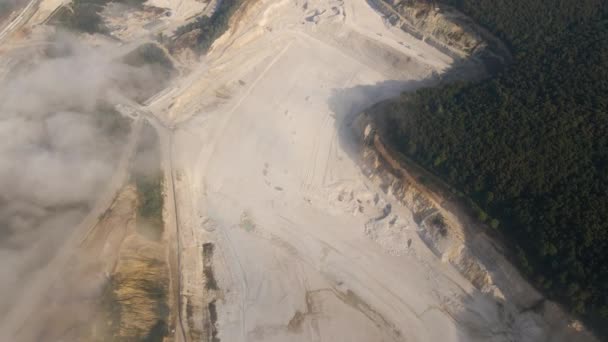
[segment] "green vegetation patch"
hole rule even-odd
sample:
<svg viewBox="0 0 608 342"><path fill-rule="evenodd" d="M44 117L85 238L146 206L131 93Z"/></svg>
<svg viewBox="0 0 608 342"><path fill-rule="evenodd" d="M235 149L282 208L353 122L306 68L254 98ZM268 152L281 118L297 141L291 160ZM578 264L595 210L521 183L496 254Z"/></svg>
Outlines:
<svg viewBox="0 0 608 342"><path fill-rule="evenodd" d="M137 79L122 82L119 86L127 94L131 94L134 100L141 103L166 87L173 77L177 73L173 63L165 51L161 47L154 43L148 43L140 46L133 51L124 56L121 61L125 64L140 69L141 74L145 74L147 78L143 82Z"/></svg>
<svg viewBox="0 0 608 342"><path fill-rule="evenodd" d="M214 275L213 267L213 263L214 243L203 243L203 271L205 278L205 285L206 289L211 290L219 290L217 282Z"/></svg>
<svg viewBox="0 0 608 342"><path fill-rule="evenodd" d="M160 154L158 134L152 126L145 124L142 130L141 139L133 162L132 177L137 188L138 195L137 230L139 233L155 241L159 241L162 237L164 229L163 217L162 213L164 204L163 183L163 175L160 169Z"/></svg>
<svg viewBox="0 0 608 342"><path fill-rule="evenodd" d="M162 69L168 74L174 70L174 66L171 60L167 55L164 50L154 43L148 43L140 46L136 49L125 56L123 60L125 64L136 67L142 67L146 65L152 65L157 66Z"/></svg>
<svg viewBox="0 0 608 342"><path fill-rule="evenodd" d="M89 33L108 33L103 19L100 15L106 5L111 2L124 4L133 7L141 6L147 0L73 0L71 4L58 11L50 21L55 24L58 24L74 31Z"/></svg>
<svg viewBox="0 0 608 342"><path fill-rule="evenodd" d="M159 173L158 175L150 176L137 176L135 179L139 196L138 216L144 225L150 226L153 228L155 240L159 240L162 234L162 228L163 224L162 219L163 197L162 188L162 175ZM142 225L138 225L139 228Z"/></svg>

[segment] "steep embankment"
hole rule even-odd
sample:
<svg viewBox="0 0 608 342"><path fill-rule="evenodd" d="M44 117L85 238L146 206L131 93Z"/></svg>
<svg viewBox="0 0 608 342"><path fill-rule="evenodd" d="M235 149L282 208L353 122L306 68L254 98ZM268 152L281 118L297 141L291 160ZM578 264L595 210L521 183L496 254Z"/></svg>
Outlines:
<svg viewBox="0 0 608 342"><path fill-rule="evenodd" d="M580 323L572 318L556 304L547 300L527 282L505 256L503 246L485 233L464 210L465 209L444 190L440 184L429 182L431 175L412 164L406 165L406 160L383 141L384 129L376 125L373 118L362 112L351 124L359 143L359 154L363 171L366 176L389 196L405 207L410 209L419 228L418 235L435 254L444 262L453 266L481 292L494 299L504 317L509 317L510 328L514 330L520 341L596 341L594 337L584 329ZM386 215L369 221L366 227L366 234L391 252L396 253L405 248L405 244L396 236L391 215Z"/></svg>
<svg viewBox="0 0 608 342"><path fill-rule="evenodd" d="M385 16L388 22L435 48L458 61L470 60L483 63L490 74L499 70L505 65L511 62L512 57L509 51L503 43L482 27L474 23L471 19L452 7L432 1L422 0L368 0L372 5Z"/></svg>
<svg viewBox="0 0 608 342"><path fill-rule="evenodd" d="M524 279L506 256L510 252L501 244L496 242L495 231L488 235L485 227L481 227L470 209L453 195L455 191L440 178L428 173L402 154L395 130L402 126L394 121L396 115L416 115L412 113L401 113L399 103L388 101L363 113L355 120L354 128L362 143L361 155L364 173L389 195L411 210L418 225L420 237L437 256L457 269L482 292L494 298L509 316L515 318L514 325L521 325L522 340L592 340L591 335L585 332L581 325L555 304L550 302ZM384 14L389 22L458 60L468 59L484 61L487 68L510 63L512 58L505 46L484 29L473 23L467 17L448 6L440 5L425 1L394 1L373 0L373 4ZM393 253L398 253L405 245L395 234L394 223L388 214L369 222L366 227L366 233ZM409 130L416 130L414 121L406 121L410 125ZM495 225L496 220L492 220L489 225Z"/></svg>
<svg viewBox="0 0 608 342"><path fill-rule="evenodd" d="M396 150L412 159L454 187L476 212L477 218L503 233L517 258L518 266L530 282L549 297L562 303L572 312L582 316L599 330L605 329L608 318L608 269L606 265L608 234L608 118L607 84L608 72L608 3L596 0L547 2L514 0L498 2L483 0L446 0L462 9L505 41L516 56L509 68L492 79L477 83L457 84L407 94L374 109L375 117L390 121L384 140Z"/></svg>

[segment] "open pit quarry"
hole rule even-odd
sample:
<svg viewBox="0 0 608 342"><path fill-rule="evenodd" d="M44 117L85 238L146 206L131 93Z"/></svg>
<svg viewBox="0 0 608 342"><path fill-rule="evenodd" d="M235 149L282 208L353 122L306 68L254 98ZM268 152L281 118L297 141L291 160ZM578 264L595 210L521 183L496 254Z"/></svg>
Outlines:
<svg viewBox="0 0 608 342"><path fill-rule="evenodd" d="M84 132L78 144L61 143L61 136L85 126L58 126L39 146L58 146L70 152L83 141L93 146L82 155L106 154L72 172L39 179L17 171L1 172L2 184L24 183L26 191L68 191L82 180L76 176L107 166L83 197L73 196L56 205L40 205L38 219L24 236L11 215L9 238L20 243L0 245L1 255L18 255L2 265L2 292L9 300L0 300L0 341L259 341L558 342L595 341L577 321L540 295L505 258L503 248L439 192L424 186L382 142L382 128L364 112L374 104L404 92L453 80L482 78L496 65L511 59L501 43L459 14L416 1L360 0L243 0L229 20L229 26L205 54L198 55L187 36L174 37L175 30L203 15L212 16L219 0L150 0L136 10L111 2L101 14L109 31L103 34L63 33L53 15L74 9L69 0L24 1L0 26L0 79L8 105L0 108L0 132L6 142L18 126L7 125L26 113L45 111L51 102L58 112L79 111L101 115L93 104L102 102L129 127L108 141ZM16 105L30 88L69 102L84 90L97 94L83 105L63 107L55 100L36 106ZM145 44L163 57L164 70L131 61L129 54ZM17 140L3 151L1 165L9 165L34 138ZM52 227L40 228L54 207L74 214ZM45 197L29 200L21 191L18 197L0 197L3 207L18 199L28 203L44 202ZM47 68L65 68L39 87L36 74L49 79ZM54 178L66 185L59 189L46 186ZM35 247L26 247L33 235L54 237L36 239ZM84 57L61 65L62 58L75 55ZM87 87L78 86L92 78L101 80ZM45 167L41 163L25 164L28 168ZM71 77L70 65L81 69ZM18 222L27 221L22 208ZM59 91L67 81L76 83ZM73 203L85 203L73 210Z"/></svg>

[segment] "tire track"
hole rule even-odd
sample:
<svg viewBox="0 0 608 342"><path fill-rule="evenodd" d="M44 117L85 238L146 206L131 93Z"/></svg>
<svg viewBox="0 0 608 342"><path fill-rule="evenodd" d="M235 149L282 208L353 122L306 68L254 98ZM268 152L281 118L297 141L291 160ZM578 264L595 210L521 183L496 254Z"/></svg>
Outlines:
<svg viewBox="0 0 608 342"><path fill-rule="evenodd" d="M303 190L306 191L313 190L314 186L315 177L317 173L318 156L321 142L321 139L324 138L324 131L326 130L327 124L330 120L331 116L327 114L324 118L322 123L319 128L313 144L313 149L311 155L311 166L306 174L306 179L304 183Z"/></svg>

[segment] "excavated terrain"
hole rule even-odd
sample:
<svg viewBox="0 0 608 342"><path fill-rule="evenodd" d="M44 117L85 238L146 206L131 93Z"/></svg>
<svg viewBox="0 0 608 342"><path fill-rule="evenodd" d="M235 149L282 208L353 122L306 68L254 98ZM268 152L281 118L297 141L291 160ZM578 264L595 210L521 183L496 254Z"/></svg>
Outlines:
<svg viewBox="0 0 608 342"><path fill-rule="evenodd" d="M504 247L492 237L487 234L489 227L481 226L441 182L384 144L382 124L377 124L377 120L363 112L354 119L351 126L353 135L360 143L360 156L363 173L386 194L398 203L410 209L417 226L416 233L425 244L438 258L454 267L482 293L497 304L495 315L507 317L507 327L512 330L514 340L541 341L595 341L592 335L580 329L580 322L573 320L556 304L547 300L535 289L530 286L504 255ZM402 228L394 228L400 224L397 216L386 215L368 222L366 233L389 252L397 254L409 252L403 241L411 242L410 235ZM480 323L472 319L468 324L475 326ZM420 179L428 179L424 184ZM474 329L484 330L478 326Z"/></svg>

